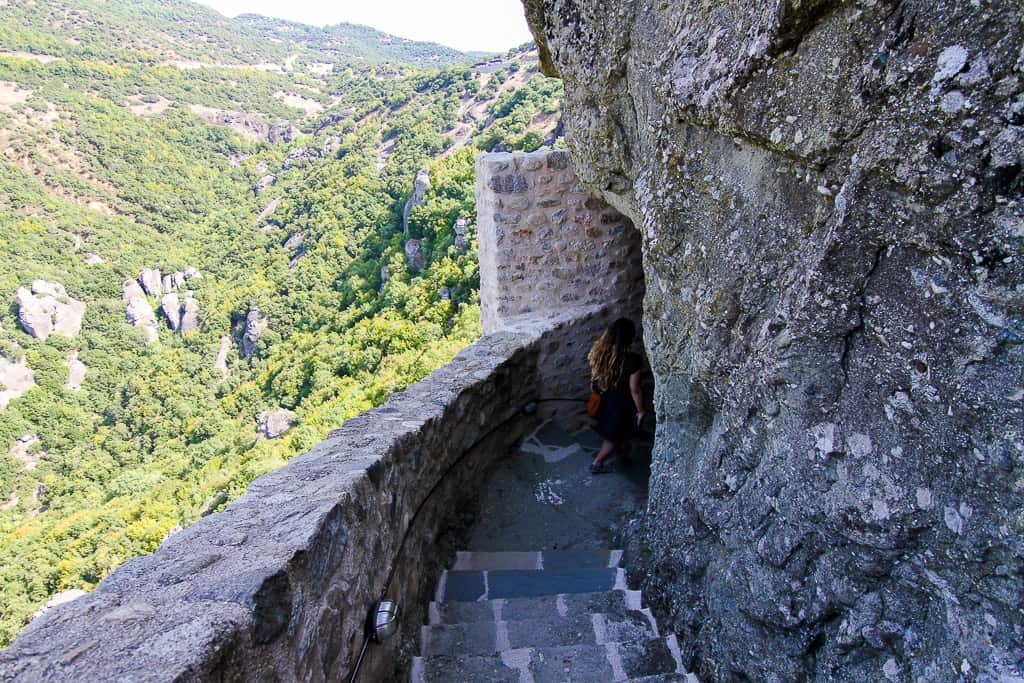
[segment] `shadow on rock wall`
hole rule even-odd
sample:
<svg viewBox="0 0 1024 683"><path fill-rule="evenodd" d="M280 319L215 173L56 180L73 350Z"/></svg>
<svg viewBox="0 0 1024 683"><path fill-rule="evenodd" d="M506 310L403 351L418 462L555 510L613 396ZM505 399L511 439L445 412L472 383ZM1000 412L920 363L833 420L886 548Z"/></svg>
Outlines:
<svg viewBox="0 0 1024 683"><path fill-rule="evenodd" d="M633 576L671 619L689 665L711 680L992 680L1022 673L1022 517L1024 338L1022 163L1024 159L1024 41L1016 3L935 1L697 2L526 0L527 14L541 46L545 71L565 79L565 132L579 178L634 221L644 236L645 338L658 386L658 429L648 517L638 540Z"/></svg>

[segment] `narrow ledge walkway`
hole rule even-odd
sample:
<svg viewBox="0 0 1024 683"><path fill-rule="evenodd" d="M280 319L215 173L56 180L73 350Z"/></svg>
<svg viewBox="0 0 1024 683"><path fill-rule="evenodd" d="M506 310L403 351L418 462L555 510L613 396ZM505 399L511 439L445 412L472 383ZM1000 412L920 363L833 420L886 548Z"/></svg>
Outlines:
<svg viewBox="0 0 1024 683"><path fill-rule="evenodd" d="M627 589L622 550L614 550L624 526L641 515L646 503L651 443L636 442L629 459L619 456L612 474L593 475L587 469L599 445L599 438L588 430L571 435L549 421L524 440L515 454L499 463L483 487L479 522L472 530L467 550L457 554L455 564L442 575L421 632L420 655L414 659L410 678L413 683L488 682L529 683L633 681L645 683L696 683L696 678L684 671L675 635L662 635L640 592Z"/></svg>
<svg viewBox="0 0 1024 683"><path fill-rule="evenodd" d="M522 441L517 453L499 463L484 485L478 522L471 533L467 549L475 551L595 550L611 548L618 543L621 532L630 521L639 518L646 506L651 443L635 442L633 449L637 454L629 459L618 457L612 473L592 475L587 469L600 445L600 438L589 428L572 435L552 422L547 422Z"/></svg>

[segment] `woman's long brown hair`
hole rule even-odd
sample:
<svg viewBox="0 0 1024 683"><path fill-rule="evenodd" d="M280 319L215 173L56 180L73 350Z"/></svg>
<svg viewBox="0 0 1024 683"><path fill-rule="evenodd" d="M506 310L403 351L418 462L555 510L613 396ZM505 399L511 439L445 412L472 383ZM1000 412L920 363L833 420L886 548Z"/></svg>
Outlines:
<svg viewBox="0 0 1024 683"><path fill-rule="evenodd" d="M623 369L627 351L635 336L635 326L628 318L620 318L604 331L593 345L588 355L588 359L592 370L592 379L596 380L602 390L612 389L619 382Z"/></svg>

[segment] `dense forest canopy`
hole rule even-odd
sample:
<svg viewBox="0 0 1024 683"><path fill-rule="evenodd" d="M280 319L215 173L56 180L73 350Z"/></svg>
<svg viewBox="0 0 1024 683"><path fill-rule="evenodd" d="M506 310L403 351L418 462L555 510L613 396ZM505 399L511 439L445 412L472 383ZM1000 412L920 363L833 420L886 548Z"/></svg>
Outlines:
<svg viewBox="0 0 1024 683"><path fill-rule="evenodd" d="M0 561L0 647L9 643L37 609L59 592L91 589L120 563L155 549L166 536L239 496L253 479L308 449L338 425L441 366L479 335L473 161L479 150L536 148L557 142L561 85L537 74L536 55L527 47L474 67L472 56L351 26L317 29L251 16L232 21L191 2L74 1L6 4L0 8L0 293ZM38 337L27 330L15 294L38 297L52 284L61 285L55 300L85 304L79 332ZM137 292L143 270L160 270L159 291ZM421 169L429 172L429 185L413 188Z"/></svg>

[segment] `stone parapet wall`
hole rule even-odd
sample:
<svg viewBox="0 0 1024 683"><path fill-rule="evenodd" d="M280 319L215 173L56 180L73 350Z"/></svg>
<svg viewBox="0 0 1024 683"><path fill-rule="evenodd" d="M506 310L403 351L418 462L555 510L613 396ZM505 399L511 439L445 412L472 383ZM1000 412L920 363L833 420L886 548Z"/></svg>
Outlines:
<svg viewBox="0 0 1024 683"><path fill-rule="evenodd" d="M409 661L434 581L452 551L438 541L465 524L486 469L539 420L522 409L549 386L578 381L578 360L561 360L576 341L588 337L614 314L608 307L588 307L505 319L506 330L488 335L459 354L452 363L392 398L384 405L350 421L307 454L254 482L247 493L225 509L168 538L154 555L130 561L102 582L95 592L51 610L32 622L9 649L0 654L0 681L159 681L186 680L345 681L362 645L364 620L384 587L392 563L397 567L388 596L404 606L398 638L372 648L359 680L393 680ZM439 481L437 492L424 507L396 565L399 544L416 510Z"/></svg>
<svg viewBox="0 0 1024 683"><path fill-rule="evenodd" d="M583 189L569 163L567 151L483 154L477 158L477 213L481 282L481 313L484 333L504 328L512 316L537 311L559 311L576 305L609 305L615 313L639 320L644 290L640 236L628 218Z"/></svg>

